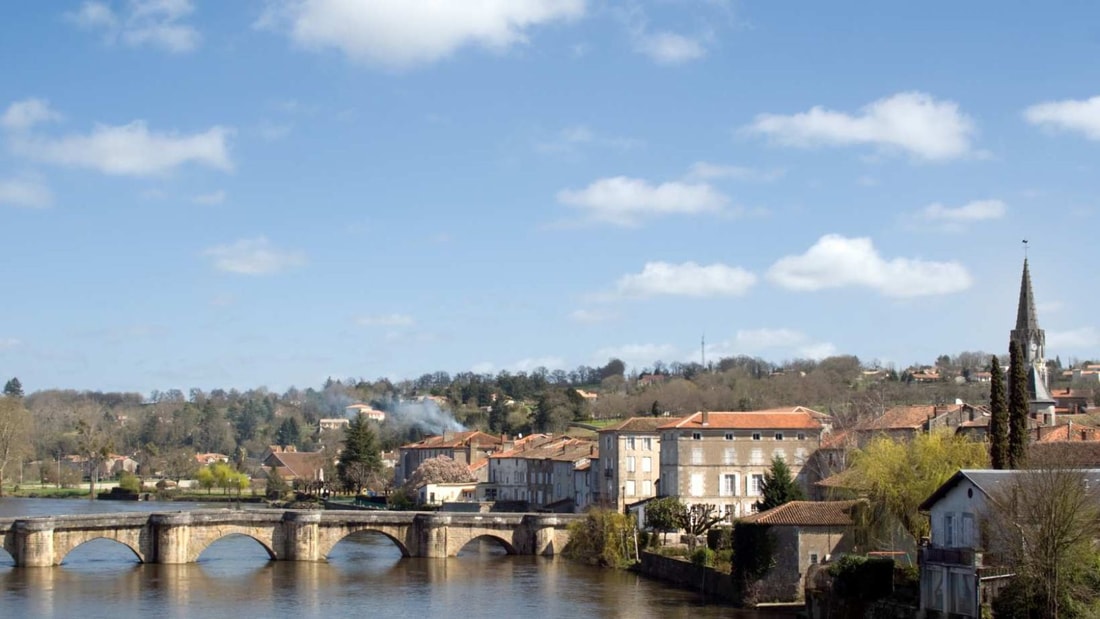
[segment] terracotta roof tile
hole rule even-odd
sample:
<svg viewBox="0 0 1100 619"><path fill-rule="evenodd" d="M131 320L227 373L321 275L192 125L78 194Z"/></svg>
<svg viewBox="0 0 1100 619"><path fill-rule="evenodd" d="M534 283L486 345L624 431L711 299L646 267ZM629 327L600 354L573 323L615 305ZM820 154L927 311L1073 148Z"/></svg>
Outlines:
<svg viewBox="0 0 1100 619"><path fill-rule="evenodd" d="M662 426L673 422L680 421L680 418L656 417L633 417L617 424L601 429L600 432L609 432L613 431L624 432L655 432Z"/></svg>
<svg viewBox="0 0 1100 619"><path fill-rule="evenodd" d="M759 429L763 430L776 429L818 429L822 427L821 420L829 417L815 410L799 407L742 412L707 412L708 420L707 425L703 425L703 413L699 412L679 420L670 421L659 427L659 429Z"/></svg>
<svg viewBox="0 0 1100 619"><path fill-rule="evenodd" d="M937 407L933 405L915 405L899 406L888 409L880 416L859 424L858 429L864 431L900 429L918 429L931 417L938 416L947 412L953 412L959 410L963 405L954 404L944 407Z"/></svg>
<svg viewBox="0 0 1100 619"><path fill-rule="evenodd" d="M402 449L434 449L464 447L475 440L480 445L489 446L502 444L501 437L477 431L464 431L451 434L429 436L418 442L404 445Z"/></svg>
<svg viewBox="0 0 1100 619"><path fill-rule="evenodd" d="M859 499L846 501L792 501L772 509L744 518L743 521L772 525L803 526L849 526L853 524L851 513L854 507L862 503Z"/></svg>

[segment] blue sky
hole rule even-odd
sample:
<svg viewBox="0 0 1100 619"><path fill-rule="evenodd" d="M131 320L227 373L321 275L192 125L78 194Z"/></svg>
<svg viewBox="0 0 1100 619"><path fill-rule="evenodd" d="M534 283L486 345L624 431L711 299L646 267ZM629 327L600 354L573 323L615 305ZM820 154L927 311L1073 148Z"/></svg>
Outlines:
<svg viewBox="0 0 1100 619"><path fill-rule="evenodd" d="M289 0L217 2L204 0L6 2L0 10L0 255L6 286L0 309L0 376L19 376L28 390L56 387L112 390L317 385L327 377L402 378L433 371L512 371L602 364L615 355L634 367L698 359L704 333L708 360L739 353L780 360L844 353L901 366L964 350L1004 351L1014 320L1024 238L1029 239L1032 274L1050 357L1100 357L1094 248L1100 224L1100 7L1086 1L1037 6L1020 2L810 3L717 0Z"/></svg>

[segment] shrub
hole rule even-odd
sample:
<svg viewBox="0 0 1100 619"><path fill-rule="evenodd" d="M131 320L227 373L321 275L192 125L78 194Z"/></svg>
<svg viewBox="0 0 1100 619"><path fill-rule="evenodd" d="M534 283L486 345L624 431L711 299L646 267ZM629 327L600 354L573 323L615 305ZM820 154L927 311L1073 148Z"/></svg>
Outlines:
<svg viewBox="0 0 1100 619"><path fill-rule="evenodd" d="M699 547L694 550L691 555L691 560L692 564L707 567L711 567L714 565L715 553L716 552L707 547Z"/></svg>
<svg viewBox="0 0 1100 619"><path fill-rule="evenodd" d="M608 567L625 568L634 563L637 555L637 548L635 544L635 521L633 517L607 510L591 510L584 520L572 523L569 527L569 542L565 550L566 557L590 564Z"/></svg>
<svg viewBox="0 0 1100 619"><path fill-rule="evenodd" d="M130 493L139 493L141 490L141 480L133 474L125 471L120 473L118 483L118 487Z"/></svg>

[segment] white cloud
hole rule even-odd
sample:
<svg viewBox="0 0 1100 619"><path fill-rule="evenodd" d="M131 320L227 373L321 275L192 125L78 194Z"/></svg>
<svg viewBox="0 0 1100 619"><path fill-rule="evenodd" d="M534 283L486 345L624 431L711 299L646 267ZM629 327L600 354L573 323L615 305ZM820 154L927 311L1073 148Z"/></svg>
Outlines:
<svg viewBox="0 0 1100 619"><path fill-rule="evenodd" d="M0 126L11 131L25 131L40 123L56 121L62 118L56 111L52 110L47 100L35 98L30 98L10 104L0 119Z"/></svg>
<svg viewBox="0 0 1100 619"><path fill-rule="evenodd" d="M922 159L940 161L962 157L971 153L970 141L974 131L973 122L960 112L956 103L949 101L938 101L928 94L917 92L904 92L873 102L862 108L860 114L852 115L816 107L807 112L791 115L760 114L744 131L768 136L780 144L801 147L868 144L887 149L900 149Z"/></svg>
<svg viewBox="0 0 1100 619"><path fill-rule="evenodd" d="M45 208L53 205L53 195L49 187L35 178L10 178L8 179L0 179L0 205L35 208Z"/></svg>
<svg viewBox="0 0 1100 619"><path fill-rule="evenodd" d="M778 355L796 358L821 359L836 354L836 347L832 343L816 341L800 331L787 328L758 328L760 329L738 330L734 339L708 348L708 357L718 358L742 354L755 355L769 354L772 358Z"/></svg>
<svg viewBox="0 0 1100 619"><path fill-rule="evenodd" d="M224 203L227 197L225 190L218 190L210 193L197 195L192 198L192 201L197 204L208 205L216 205Z"/></svg>
<svg viewBox="0 0 1100 619"><path fill-rule="evenodd" d="M570 313L569 318L571 321L583 324L595 324L609 321L619 317L616 313L607 311L586 309L579 309Z"/></svg>
<svg viewBox="0 0 1100 619"><path fill-rule="evenodd" d="M375 327L381 326L386 327L395 327L412 326L415 322L414 318L410 315L394 313L388 314L380 314L363 316L356 318L355 322L360 326Z"/></svg>
<svg viewBox="0 0 1100 619"><path fill-rule="evenodd" d="M632 138L600 135L584 125L574 125L561 130L548 139L542 139L536 142L534 146L535 150L543 153L573 155L583 148L589 146L608 148L625 151L643 146L644 141Z"/></svg>
<svg viewBox="0 0 1100 619"><path fill-rule="evenodd" d="M22 343L19 339L13 338L0 338L0 351L14 350L19 347Z"/></svg>
<svg viewBox="0 0 1100 619"><path fill-rule="evenodd" d="M604 365L610 359L615 358L621 360L629 367L638 368L652 366L654 362L659 361L669 362L679 360L683 357L682 353L673 346L665 344L649 344L634 344L612 347L601 348L593 354L591 364L597 367Z"/></svg>
<svg viewBox="0 0 1100 619"><path fill-rule="evenodd" d="M195 164L230 172L233 168L228 149L228 138L234 132L230 129L216 126L203 132L186 135L175 133L159 133L150 131L144 121L137 120L123 126L96 125L90 134L82 135L75 134L56 138L41 136L14 136L9 144L15 153L39 162L76 167L90 168L106 174L139 176L161 174L186 164Z"/></svg>
<svg viewBox="0 0 1100 619"><path fill-rule="evenodd" d="M933 262L904 258L886 260L881 257L869 238L847 238L840 235L831 234L822 237L811 248L801 255L783 257L771 266L767 274L768 279L779 286L796 291L812 291L850 286L864 286L889 297L902 298L953 293L969 288L973 280L963 265L953 262Z"/></svg>
<svg viewBox="0 0 1100 619"><path fill-rule="evenodd" d="M1025 118L1030 124L1081 133L1090 140L1100 140L1100 95L1086 100L1069 100L1046 102L1028 107L1023 114Z"/></svg>
<svg viewBox="0 0 1100 619"><path fill-rule="evenodd" d="M112 44L119 42L131 47L151 46L175 53L191 52L200 45L202 37L196 29L183 21L195 10L192 0L129 0L116 12L109 3L96 1L85 1L78 10L67 14L66 17L80 28L102 32L106 41Z"/></svg>
<svg viewBox="0 0 1100 619"><path fill-rule="evenodd" d="M278 273L302 266L307 262L304 252L293 250L282 250L273 246L264 236L251 239L242 239L229 244L208 248L201 253L210 259L218 270L245 275L265 275Z"/></svg>
<svg viewBox="0 0 1100 619"><path fill-rule="evenodd" d="M541 367L553 370L565 367L565 361L560 357L552 356L527 358L516 361L510 366L514 372L530 372Z"/></svg>
<svg viewBox="0 0 1100 619"><path fill-rule="evenodd" d="M1007 208L1002 201L993 199L973 201L958 207L951 207L936 203L931 204L923 208L916 214L916 218L924 222L934 224L949 232L960 232L966 229L967 225L977 222L999 219L1005 215Z"/></svg>
<svg viewBox="0 0 1100 619"><path fill-rule="evenodd" d="M687 175L687 179L706 181L720 179L727 179L743 181L772 182L782 177L786 171L779 169L761 169L742 166L719 164L700 161L692 164Z"/></svg>
<svg viewBox="0 0 1100 619"><path fill-rule="evenodd" d="M308 49L336 48L353 60L364 64L395 69L402 69L435 62L452 54L463 47L477 46L499 51L526 42L528 29L548 23L579 18L585 13L585 0L480 0L476 2L453 2L434 0L377 0L368 3L355 0L275 0L256 23L257 27L287 31L294 42Z"/></svg>
<svg viewBox="0 0 1100 619"><path fill-rule="evenodd" d="M1046 335L1047 350L1064 349L1079 349L1088 348L1095 349L1100 347L1100 332L1094 327L1084 327L1065 331L1049 331Z"/></svg>
<svg viewBox="0 0 1100 619"><path fill-rule="evenodd" d="M706 55L706 49L699 41L693 38L670 32L659 32L657 33L642 33L637 36L635 42L636 50L652 59L656 63L664 65L676 65L699 59Z"/></svg>
<svg viewBox="0 0 1100 619"><path fill-rule="evenodd" d="M593 220L624 226L637 225L641 219L653 216L676 214L695 214L720 211L729 199L706 183L687 183L675 181L654 185L643 179L619 176L600 179L579 190L566 189L558 192L557 198L560 203L584 209Z"/></svg>
<svg viewBox="0 0 1100 619"><path fill-rule="evenodd" d="M674 264L663 262L650 262L645 265L641 273L626 275L619 279L616 285L616 293L623 297L648 297L662 295L695 297L742 296L756 283L756 275L739 267L733 267L722 264L700 265L693 262Z"/></svg>
<svg viewBox="0 0 1100 619"><path fill-rule="evenodd" d="M495 363L484 361L475 364L471 366L470 371L475 374L491 374L495 373Z"/></svg>

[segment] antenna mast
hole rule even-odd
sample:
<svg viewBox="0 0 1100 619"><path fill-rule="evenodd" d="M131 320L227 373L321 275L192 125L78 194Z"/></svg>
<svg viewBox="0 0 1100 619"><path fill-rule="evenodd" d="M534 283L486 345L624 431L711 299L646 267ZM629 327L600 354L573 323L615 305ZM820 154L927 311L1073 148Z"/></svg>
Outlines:
<svg viewBox="0 0 1100 619"><path fill-rule="evenodd" d="M705 333L701 337L701 364L705 370L706 366L705 351Z"/></svg>

